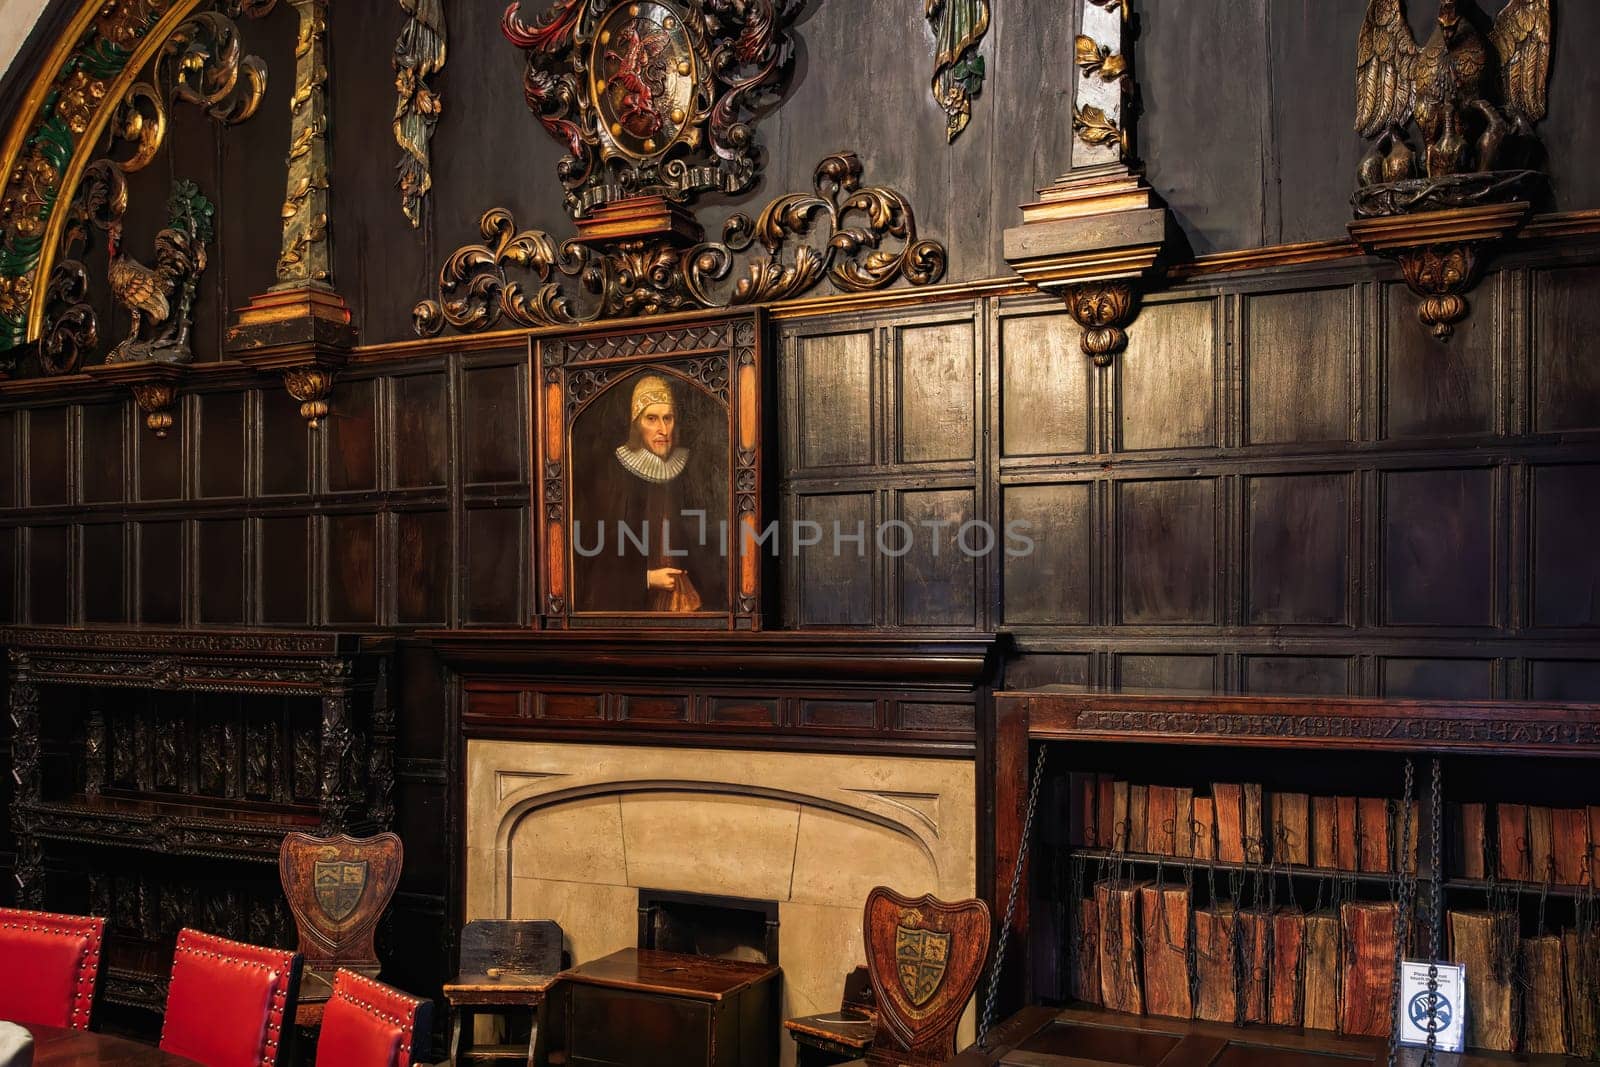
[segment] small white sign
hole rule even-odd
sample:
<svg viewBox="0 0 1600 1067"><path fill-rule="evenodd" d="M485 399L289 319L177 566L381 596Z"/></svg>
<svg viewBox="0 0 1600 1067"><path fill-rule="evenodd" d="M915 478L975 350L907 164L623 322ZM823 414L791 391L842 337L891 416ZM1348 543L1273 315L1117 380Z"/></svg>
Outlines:
<svg viewBox="0 0 1600 1067"><path fill-rule="evenodd" d="M1429 962L1406 960L1402 963L1398 1023L1399 1043L1405 1046L1426 1047L1430 1032L1435 1036L1435 1049L1444 1052L1463 1052L1467 1004L1463 965L1437 963L1436 991L1429 991Z"/></svg>

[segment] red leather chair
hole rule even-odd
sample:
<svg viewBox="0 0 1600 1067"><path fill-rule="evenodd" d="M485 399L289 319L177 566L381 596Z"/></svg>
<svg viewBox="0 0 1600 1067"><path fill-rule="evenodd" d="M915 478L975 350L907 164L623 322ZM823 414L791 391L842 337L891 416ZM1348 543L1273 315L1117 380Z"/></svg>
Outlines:
<svg viewBox="0 0 1600 1067"><path fill-rule="evenodd" d="M431 1025L431 1002L415 998L351 970L341 968L336 971L332 995L324 1010L315 1067L410 1067L417 1057L418 1041L426 1041Z"/></svg>
<svg viewBox="0 0 1600 1067"><path fill-rule="evenodd" d="M299 953L248 945L186 928L179 935L173 964L160 1045L163 1050L188 1057L208 1067L273 1067L290 1059L282 1052L294 1013L301 966Z"/></svg>
<svg viewBox="0 0 1600 1067"><path fill-rule="evenodd" d="M0 908L0 1020L87 1030L99 968L104 919Z"/></svg>

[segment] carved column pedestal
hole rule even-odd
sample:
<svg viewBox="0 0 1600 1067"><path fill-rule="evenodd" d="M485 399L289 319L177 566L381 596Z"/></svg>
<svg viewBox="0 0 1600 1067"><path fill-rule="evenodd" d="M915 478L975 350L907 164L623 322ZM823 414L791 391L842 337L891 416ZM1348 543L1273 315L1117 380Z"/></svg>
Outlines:
<svg viewBox="0 0 1600 1067"><path fill-rule="evenodd" d="M288 393L301 404L300 413L310 428L316 429L329 410L327 401L337 373L344 365L356 335L349 310L341 297L331 289L310 286L300 289L267 292L238 313L236 324L227 331L229 353L238 361L259 371L281 374Z"/></svg>

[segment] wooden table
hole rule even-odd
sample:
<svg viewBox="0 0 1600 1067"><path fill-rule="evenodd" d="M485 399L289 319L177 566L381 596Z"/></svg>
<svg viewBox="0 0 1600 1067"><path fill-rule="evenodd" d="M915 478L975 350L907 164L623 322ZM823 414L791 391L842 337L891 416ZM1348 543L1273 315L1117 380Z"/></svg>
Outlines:
<svg viewBox="0 0 1600 1067"><path fill-rule="evenodd" d="M102 1065L120 1065L124 1067L201 1067L196 1061L127 1039L94 1032L29 1024L25 1027L34 1039L33 1067L98 1067Z"/></svg>
<svg viewBox="0 0 1600 1067"><path fill-rule="evenodd" d="M778 966L653 950L625 949L564 972L561 977L568 991L566 1010L568 1064L572 1067L605 1067L609 1065L650 1063L655 1067L772 1067L778 1061Z"/></svg>

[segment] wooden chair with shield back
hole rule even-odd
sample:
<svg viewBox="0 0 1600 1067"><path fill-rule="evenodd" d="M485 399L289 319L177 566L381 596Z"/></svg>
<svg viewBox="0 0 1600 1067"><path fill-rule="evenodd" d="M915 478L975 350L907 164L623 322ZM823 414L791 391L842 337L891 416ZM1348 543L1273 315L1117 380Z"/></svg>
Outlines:
<svg viewBox="0 0 1600 1067"><path fill-rule="evenodd" d="M381 969L374 945L375 930L398 885L404 858L403 842L392 832L359 839L343 835L321 837L295 832L286 835L280 848L279 866L282 885L298 929L299 951L305 959L296 1023L307 1028L319 1025L324 1007L332 994L335 973L340 967L375 978Z"/></svg>
<svg viewBox="0 0 1600 1067"><path fill-rule="evenodd" d="M914 1067L944 1063L955 1054L955 1037L960 1018L975 988L989 951L991 918L987 903L976 899L947 903L928 895L909 899L881 885L870 892L865 909L864 930L868 969L877 1006L876 1031L864 1064Z"/></svg>
<svg viewBox="0 0 1600 1067"><path fill-rule="evenodd" d="M563 933L558 923L548 920L473 920L462 929L459 974L442 988L454 1014L450 1044L450 1061L456 1067L479 1062L522 1060L530 1067L545 1060L541 1038L546 1017L546 998L562 969ZM519 1043L478 1046L473 1040L477 1015L528 1016L529 1035L525 1046Z"/></svg>

